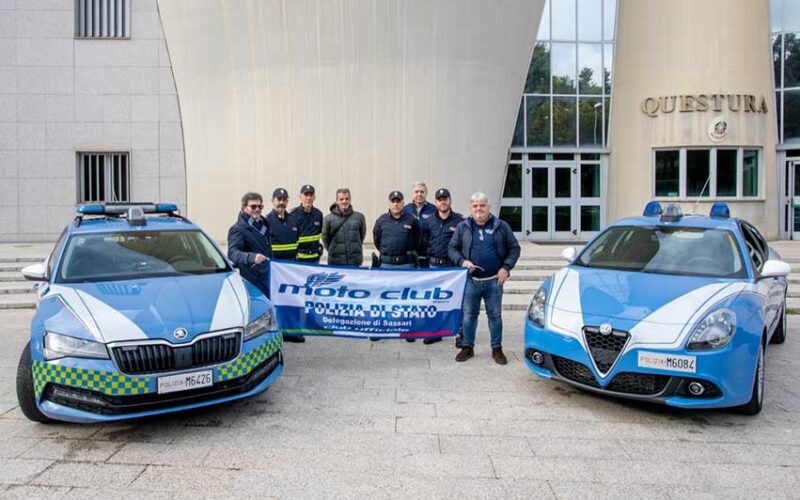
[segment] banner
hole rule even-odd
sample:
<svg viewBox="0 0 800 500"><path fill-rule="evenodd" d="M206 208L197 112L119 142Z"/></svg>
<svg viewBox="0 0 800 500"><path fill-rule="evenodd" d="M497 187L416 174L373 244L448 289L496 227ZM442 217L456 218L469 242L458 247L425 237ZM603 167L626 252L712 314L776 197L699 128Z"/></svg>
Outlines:
<svg viewBox="0 0 800 500"><path fill-rule="evenodd" d="M290 262L270 261L270 285L271 299L277 310L277 321L284 334L320 335L379 338L436 337L456 335L462 322L462 305L467 276L467 269L433 270L389 270L308 265Z"/></svg>

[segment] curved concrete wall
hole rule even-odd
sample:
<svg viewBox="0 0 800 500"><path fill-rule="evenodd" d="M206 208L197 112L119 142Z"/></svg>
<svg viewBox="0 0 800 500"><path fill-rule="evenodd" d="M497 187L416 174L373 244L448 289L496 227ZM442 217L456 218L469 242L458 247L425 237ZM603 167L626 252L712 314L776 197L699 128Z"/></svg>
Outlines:
<svg viewBox="0 0 800 500"><path fill-rule="evenodd" d="M286 187L295 199L304 182L317 186L317 204L326 212L338 187L351 187L355 208L366 213L370 225L385 208L388 191L401 188L409 199L411 184L416 180L427 181L430 191L444 185L451 189L458 209L466 210L468 196L475 190L487 191L497 208L508 150L544 0L158 0L180 101L186 151L188 214L218 238L223 238L238 212L241 193L256 189L268 198L275 187Z"/></svg>
<svg viewBox="0 0 800 500"><path fill-rule="evenodd" d="M778 186L775 151L776 137L771 56L769 44L768 0L620 0L619 5L610 146L612 151L607 202L609 220L640 213L645 203L654 193L653 148L689 146L717 147L752 146L762 148L760 196L754 200L730 202L732 215L748 219L759 227L767 237L773 238L778 236ZM720 112L714 112L712 106L705 112L680 111L680 101L673 112L649 116L641 109L647 97L716 94L748 94L766 98L767 112L731 111L725 102ZM718 142L711 141L708 127L719 118L724 118L728 125L726 138ZM683 199L683 211L691 211L695 202ZM701 203L697 210L707 214L709 203Z"/></svg>

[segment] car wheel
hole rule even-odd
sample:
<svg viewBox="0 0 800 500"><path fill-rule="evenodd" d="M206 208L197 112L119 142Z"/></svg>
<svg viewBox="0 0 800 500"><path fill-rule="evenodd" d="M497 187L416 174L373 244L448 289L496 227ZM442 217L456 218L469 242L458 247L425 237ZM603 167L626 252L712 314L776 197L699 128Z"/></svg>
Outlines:
<svg viewBox="0 0 800 500"><path fill-rule="evenodd" d="M770 340L770 344L781 344L785 342L786 338L787 317L785 300L784 305L781 312L781 316L777 326Z"/></svg>
<svg viewBox="0 0 800 500"><path fill-rule="evenodd" d="M744 405L737 408L740 412L747 415L756 415L761 411L763 403L765 379L765 351L763 343L759 343L759 349L756 368L755 378L750 401Z"/></svg>
<svg viewBox="0 0 800 500"><path fill-rule="evenodd" d="M18 365L16 383L17 398L21 410L24 416L30 420L42 423L54 422L39 410L36 404L36 399L33 380L30 344L29 342L23 351Z"/></svg>

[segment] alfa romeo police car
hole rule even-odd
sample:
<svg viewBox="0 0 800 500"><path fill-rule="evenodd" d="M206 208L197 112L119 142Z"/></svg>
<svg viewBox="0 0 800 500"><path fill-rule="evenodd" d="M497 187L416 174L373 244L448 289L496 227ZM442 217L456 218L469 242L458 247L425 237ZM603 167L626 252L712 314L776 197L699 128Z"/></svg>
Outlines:
<svg viewBox="0 0 800 500"><path fill-rule="evenodd" d="M261 393L283 372L283 340L274 320L274 309L269 300L255 287L244 281L202 229L177 214L177 206L169 204L104 205L79 206L77 218L64 230L48 260L22 269L25 277L39 282L37 310L32 320L30 341L23 351L18 367L17 392L20 407L26 418L41 422L60 420L76 422L108 421L154 415L229 401Z"/></svg>
<svg viewBox="0 0 800 500"><path fill-rule="evenodd" d="M726 204L714 204L709 216L683 215L676 204L663 209L658 202L650 202L641 217L626 218L613 223L578 253L570 247L561 254L571 263L546 280L534 296L527 313L525 336L525 358L527 366L539 376L559 380L596 393L664 403L682 408L711 408L736 407L747 415L760 412L764 393L765 354L769 343L783 343L786 337L785 295L790 268L768 245L757 229L743 220L731 218Z"/></svg>

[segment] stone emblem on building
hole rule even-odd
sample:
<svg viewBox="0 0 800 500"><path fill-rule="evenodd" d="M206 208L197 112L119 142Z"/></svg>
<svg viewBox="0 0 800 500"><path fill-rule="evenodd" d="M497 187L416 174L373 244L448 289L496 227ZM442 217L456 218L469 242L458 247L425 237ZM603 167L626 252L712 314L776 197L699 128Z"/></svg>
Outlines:
<svg viewBox="0 0 800 500"><path fill-rule="evenodd" d="M728 125L726 119L723 117L718 117L713 119L709 126L708 131L708 135L711 140L715 142L720 142L726 139L728 135Z"/></svg>

